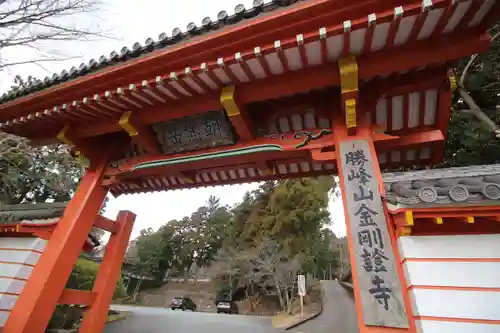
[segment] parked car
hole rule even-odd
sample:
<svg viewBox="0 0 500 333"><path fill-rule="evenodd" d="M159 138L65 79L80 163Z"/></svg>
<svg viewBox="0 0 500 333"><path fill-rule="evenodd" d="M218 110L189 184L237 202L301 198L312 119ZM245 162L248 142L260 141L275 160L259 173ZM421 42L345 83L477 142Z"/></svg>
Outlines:
<svg viewBox="0 0 500 333"><path fill-rule="evenodd" d="M217 313L234 314L238 314L239 312L239 310L237 304L233 301L219 301L217 304Z"/></svg>
<svg viewBox="0 0 500 333"><path fill-rule="evenodd" d="M196 305L193 300L192 300L188 297L174 297L171 302L170 308L173 310L180 309L183 311L187 310L196 311Z"/></svg>

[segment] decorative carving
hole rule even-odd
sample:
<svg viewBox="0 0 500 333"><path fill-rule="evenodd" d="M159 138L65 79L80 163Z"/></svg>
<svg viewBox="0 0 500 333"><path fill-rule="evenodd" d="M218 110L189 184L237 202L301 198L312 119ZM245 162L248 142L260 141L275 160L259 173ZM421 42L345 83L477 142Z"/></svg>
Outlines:
<svg viewBox="0 0 500 333"><path fill-rule="evenodd" d="M296 132L294 135L294 139L298 139L305 136L305 137L304 141L296 145L296 149L301 148L305 146L311 141L316 140L320 138L324 135L331 134L333 130L323 129L316 134L312 134L312 132Z"/></svg>
<svg viewBox="0 0 500 333"><path fill-rule="evenodd" d="M389 204L397 206L398 208L437 205L478 205L493 200L500 204L500 164L494 165L441 169L436 169L398 173L388 173L383 175L384 179L384 184L387 189L387 196Z"/></svg>
<svg viewBox="0 0 500 333"><path fill-rule="evenodd" d="M437 191L434 189L430 187L423 187L419 190L418 195L419 199L426 203L431 203L436 201L438 196Z"/></svg>
<svg viewBox="0 0 500 333"><path fill-rule="evenodd" d="M467 200L469 196L469 192L465 186L461 185L453 185L449 191L449 195L451 199L457 202L463 202Z"/></svg>
<svg viewBox="0 0 500 333"><path fill-rule="evenodd" d="M297 149L305 146L311 141L316 140L321 138L325 135L331 134L334 132L329 129L321 129L315 134L311 131L300 131L289 133L276 134L264 135L264 138L273 139L278 139L285 141L291 139L295 139L295 140L303 138L305 139L302 142L296 145Z"/></svg>
<svg viewBox="0 0 500 333"><path fill-rule="evenodd" d="M488 183L484 185L483 190L482 192L485 197L492 200L499 200L500 198L500 185L493 183Z"/></svg>

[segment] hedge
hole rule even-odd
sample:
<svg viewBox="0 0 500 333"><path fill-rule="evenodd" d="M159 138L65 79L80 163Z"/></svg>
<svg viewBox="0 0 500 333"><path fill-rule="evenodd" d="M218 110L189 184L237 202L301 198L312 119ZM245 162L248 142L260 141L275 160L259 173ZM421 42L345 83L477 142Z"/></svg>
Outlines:
<svg viewBox="0 0 500 333"><path fill-rule="evenodd" d="M84 258L79 258L76 263L65 288L91 291L99 268L99 264ZM80 321L84 308L79 306L63 305L58 305L53 315L48 327L50 329L68 329L74 327L74 325ZM126 296L126 291L121 276L117 283L114 294L114 299L118 298L122 298Z"/></svg>

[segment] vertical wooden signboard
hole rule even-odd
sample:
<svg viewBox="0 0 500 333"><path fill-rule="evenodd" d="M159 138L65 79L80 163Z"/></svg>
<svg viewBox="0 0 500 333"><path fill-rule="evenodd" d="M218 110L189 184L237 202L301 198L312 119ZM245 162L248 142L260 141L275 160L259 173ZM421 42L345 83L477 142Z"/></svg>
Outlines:
<svg viewBox="0 0 500 333"><path fill-rule="evenodd" d="M370 326L401 328L409 328L408 321L402 293L402 287L397 272L395 258L385 217L369 143L364 140L350 140L341 142L339 146L341 168L340 169L343 174L347 211L349 218L355 259L353 265L357 266L359 288L361 299L363 321L365 325Z"/></svg>

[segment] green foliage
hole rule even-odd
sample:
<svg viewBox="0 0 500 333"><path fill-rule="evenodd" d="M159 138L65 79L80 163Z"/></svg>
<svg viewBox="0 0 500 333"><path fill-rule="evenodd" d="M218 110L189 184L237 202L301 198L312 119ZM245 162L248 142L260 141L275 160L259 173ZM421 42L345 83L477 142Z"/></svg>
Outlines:
<svg viewBox="0 0 500 333"><path fill-rule="evenodd" d="M25 139L5 133L0 132L0 202L7 204L14 204L26 202L37 203L42 203L48 200L67 201L73 195L83 171L82 163L73 157L68 148L61 144L56 144L51 146L31 147ZM18 76L14 80L13 90L19 89L36 80L32 76L25 80Z"/></svg>
<svg viewBox="0 0 500 333"><path fill-rule="evenodd" d="M289 311L294 298L294 282L299 272L326 278L335 276L338 263L338 253L332 249L336 239L335 235L326 227L330 222L328 207L328 197L335 188L333 177L321 177L271 182L265 182L254 191L245 194L241 203L229 208L221 205L218 199L211 196L205 204L183 219L170 221L157 231L150 229L142 230L133 247L127 252L127 260L132 266L135 273L152 276L161 282L171 270L187 279L193 267L209 266L218 298L233 298L237 294L245 295L253 308L262 295L272 294L278 298L284 310Z"/></svg>
<svg viewBox="0 0 500 333"><path fill-rule="evenodd" d="M69 279L65 288L91 291L99 268L99 264L83 258L79 258L76 263ZM85 307L69 305L58 305L49 323L48 328L51 329L71 329L79 322L82 317ZM118 299L126 296L126 291L122 279L120 278L116 286L113 298Z"/></svg>
<svg viewBox="0 0 500 333"><path fill-rule="evenodd" d="M484 127L479 121L467 114L458 112L454 112L451 119L449 132L447 140L446 153L446 159L444 165L439 165L443 167L476 165L500 163L500 140L495 137L494 133ZM497 123L500 123L500 114L496 114L492 119Z"/></svg>
<svg viewBox="0 0 500 333"><path fill-rule="evenodd" d="M83 258L79 258L76 263L71 274L66 287L71 289L86 290L92 290L93 285L96 277L97 272L99 268L99 264L95 262ZM126 291L122 279L120 278L115 288L114 299L126 297Z"/></svg>
<svg viewBox="0 0 500 333"><path fill-rule="evenodd" d="M468 111L469 107L462 99L459 94L455 92L453 101L452 116L449 125L449 130L446 149L446 160L438 167L461 166L500 163L500 139L495 137L494 133ZM496 125L500 124L500 114L498 110L500 106L500 38L495 38L487 52L477 56L468 69L464 78L464 87L480 108ZM467 57L461 60L456 69L457 73L461 76L471 58ZM500 29L498 25L489 32L496 37Z"/></svg>

